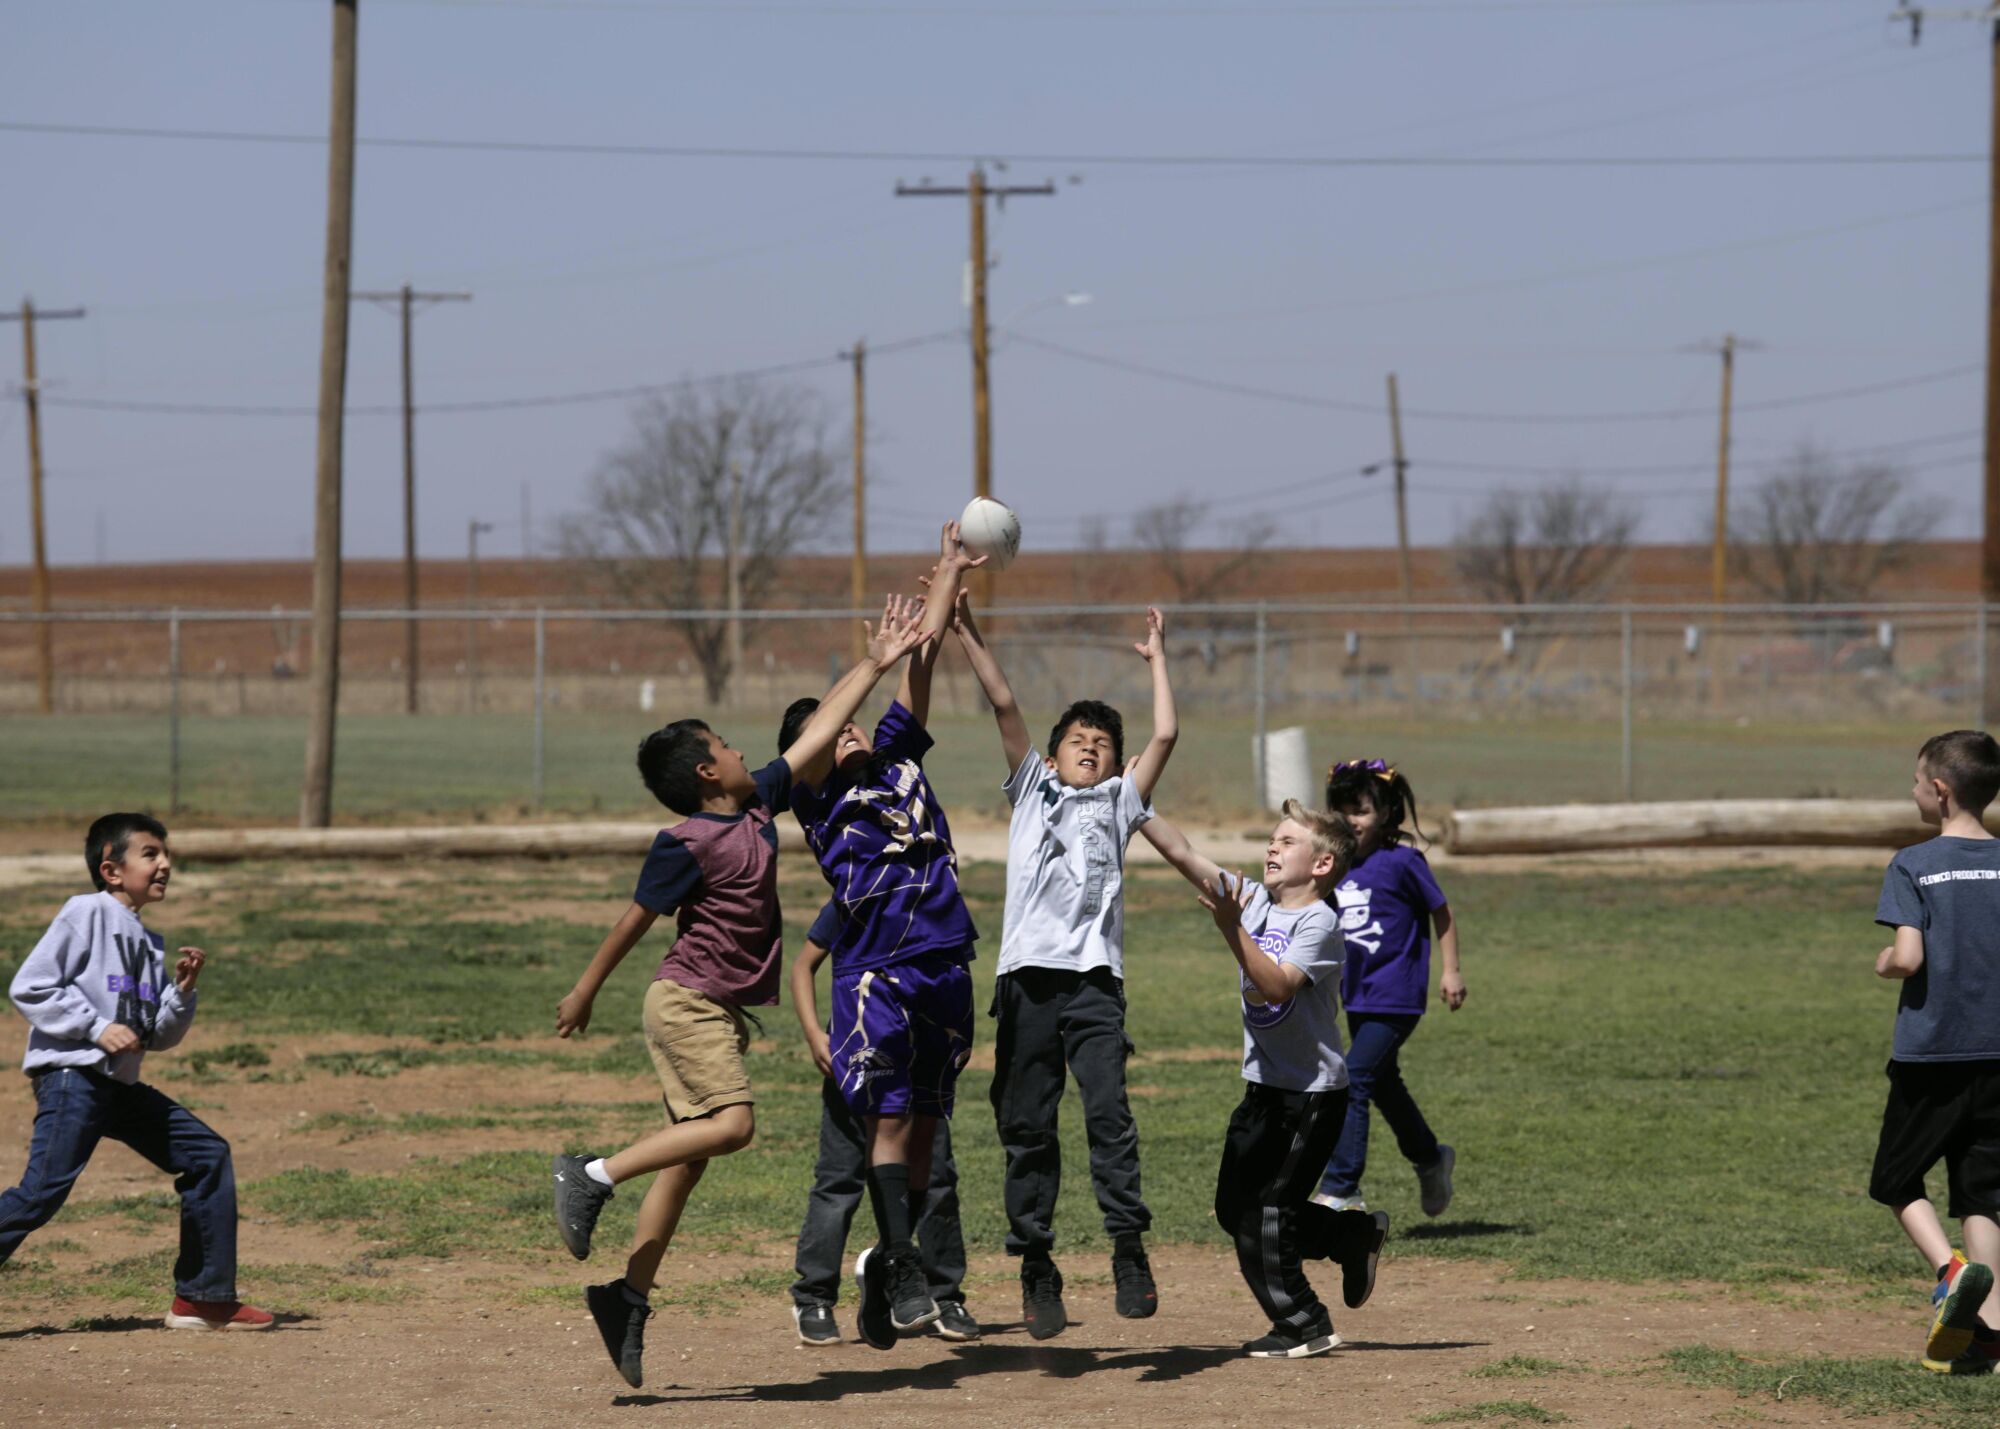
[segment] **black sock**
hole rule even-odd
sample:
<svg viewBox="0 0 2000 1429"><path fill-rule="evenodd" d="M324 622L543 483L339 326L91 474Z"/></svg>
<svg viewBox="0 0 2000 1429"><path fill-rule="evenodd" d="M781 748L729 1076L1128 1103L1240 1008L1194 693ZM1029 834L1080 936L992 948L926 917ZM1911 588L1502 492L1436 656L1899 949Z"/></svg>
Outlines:
<svg viewBox="0 0 2000 1429"><path fill-rule="evenodd" d="M868 1186L879 1235L884 1251L892 1256L912 1250L912 1221L908 1166L900 1163L872 1165L868 1173Z"/></svg>

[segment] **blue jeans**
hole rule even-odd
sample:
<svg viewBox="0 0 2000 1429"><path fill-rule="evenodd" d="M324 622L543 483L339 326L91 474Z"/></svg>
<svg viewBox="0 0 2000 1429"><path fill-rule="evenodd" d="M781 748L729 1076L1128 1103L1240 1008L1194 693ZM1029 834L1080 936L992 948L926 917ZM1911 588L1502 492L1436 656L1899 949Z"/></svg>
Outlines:
<svg viewBox="0 0 2000 1429"><path fill-rule="evenodd" d="M1399 1064L1399 1050L1416 1029L1422 1015L1349 1013L1349 1094L1345 1124L1320 1182L1321 1192L1339 1196L1356 1196L1366 1164L1371 1104L1380 1109L1396 1138L1400 1153L1416 1167L1429 1166L1439 1158L1438 1142L1403 1080Z"/></svg>
<svg viewBox="0 0 2000 1429"><path fill-rule="evenodd" d="M181 1242L175 1269L176 1293L189 1301L235 1301L237 1208L229 1144L179 1103L146 1084L126 1084L96 1072L59 1067L31 1078L37 1105L27 1165L20 1184L0 1195L0 1263L4 1263L30 1233L47 1223L60 1209L101 1139L109 1136L176 1177L175 1187L182 1197Z"/></svg>

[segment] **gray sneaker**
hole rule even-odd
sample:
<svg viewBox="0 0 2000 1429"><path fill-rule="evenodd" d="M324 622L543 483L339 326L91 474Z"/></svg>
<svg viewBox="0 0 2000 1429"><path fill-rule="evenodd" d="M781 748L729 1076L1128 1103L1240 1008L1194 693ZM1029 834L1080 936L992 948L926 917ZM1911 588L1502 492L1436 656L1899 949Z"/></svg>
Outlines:
<svg viewBox="0 0 2000 1429"><path fill-rule="evenodd" d="M810 1347L818 1347L839 1344L840 1332L831 1306L821 1304L795 1305L793 1314L800 1344Z"/></svg>
<svg viewBox="0 0 2000 1429"><path fill-rule="evenodd" d="M967 1342L980 1339L983 1328L960 1301L946 1300L938 1302L940 1315L931 1325L932 1331L940 1338L955 1342Z"/></svg>
<svg viewBox="0 0 2000 1429"><path fill-rule="evenodd" d="M607 1351L620 1374L631 1387L638 1388L643 1383L642 1365L644 1325L652 1312L649 1306L629 1292L621 1279L602 1285L592 1285L585 1288L586 1302Z"/></svg>
<svg viewBox="0 0 2000 1429"><path fill-rule="evenodd" d="M1455 1162L1455 1151L1451 1146L1439 1143L1437 1160L1417 1169L1420 1189L1421 1207L1426 1216L1436 1218L1447 1210L1453 1197L1452 1175Z"/></svg>
<svg viewBox="0 0 2000 1429"><path fill-rule="evenodd" d="M592 1235L603 1206L613 1197L612 1189L599 1184L584 1169L590 1158L560 1154L553 1157L554 1207L559 1233L565 1245L576 1259L583 1260L589 1256Z"/></svg>
<svg viewBox="0 0 2000 1429"><path fill-rule="evenodd" d="M892 1327L900 1334L916 1330L939 1319L941 1309L931 1296L920 1258L914 1250L886 1256L887 1286Z"/></svg>

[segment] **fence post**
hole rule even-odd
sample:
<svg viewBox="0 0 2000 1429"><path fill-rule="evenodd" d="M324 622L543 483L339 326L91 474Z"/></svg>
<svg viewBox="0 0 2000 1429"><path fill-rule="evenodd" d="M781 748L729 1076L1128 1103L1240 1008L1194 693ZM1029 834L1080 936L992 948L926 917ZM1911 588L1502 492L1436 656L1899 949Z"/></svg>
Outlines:
<svg viewBox="0 0 2000 1429"><path fill-rule="evenodd" d="M1987 689L1988 661L1988 606L1982 596L1975 608L1975 648L1976 728L1983 730L1987 728L1989 715Z"/></svg>
<svg viewBox="0 0 2000 1429"><path fill-rule="evenodd" d="M1633 698L1634 673L1633 626L1632 612L1629 607L1621 611L1621 783L1623 800L1630 803L1634 797Z"/></svg>
<svg viewBox="0 0 2000 1429"><path fill-rule="evenodd" d="M170 696L169 745L169 812L177 815L181 808L181 692L182 658L181 625L177 606L170 611L169 626L169 674Z"/></svg>
<svg viewBox="0 0 2000 1429"><path fill-rule="evenodd" d="M535 615L534 634L534 704L532 782L532 805L538 811L542 808L544 797L545 765L546 630L545 610L538 608Z"/></svg>
<svg viewBox="0 0 2000 1429"><path fill-rule="evenodd" d="M1267 667L1267 605L1260 600L1257 607L1255 625L1254 689L1254 728L1253 745L1255 790L1259 815L1266 811L1269 801L1268 797L1266 735L1267 715L1266 673Z"/></svg>

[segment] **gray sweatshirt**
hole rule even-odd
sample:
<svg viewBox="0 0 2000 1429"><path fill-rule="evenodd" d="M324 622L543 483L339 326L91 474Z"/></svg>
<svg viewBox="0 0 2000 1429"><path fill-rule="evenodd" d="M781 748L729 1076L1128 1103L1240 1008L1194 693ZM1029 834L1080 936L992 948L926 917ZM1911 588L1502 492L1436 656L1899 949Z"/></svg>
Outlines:
<svg viewBox="0 0 2000 1429"><path fill-rule="evenodd" d="M9 996L31 1027L23 1068L28 1072L57 1067L94 1068L126 1084L137 1082L144 1049L166 1049L182 1040L195 1015L198 993L183 998L170 976L161 935L145 927L137 914L107 892L96 892L71 897L12 979ZM110 1056L95 1041L113 1023L126 1025L141 1037L141 1050Z"/></svg>

